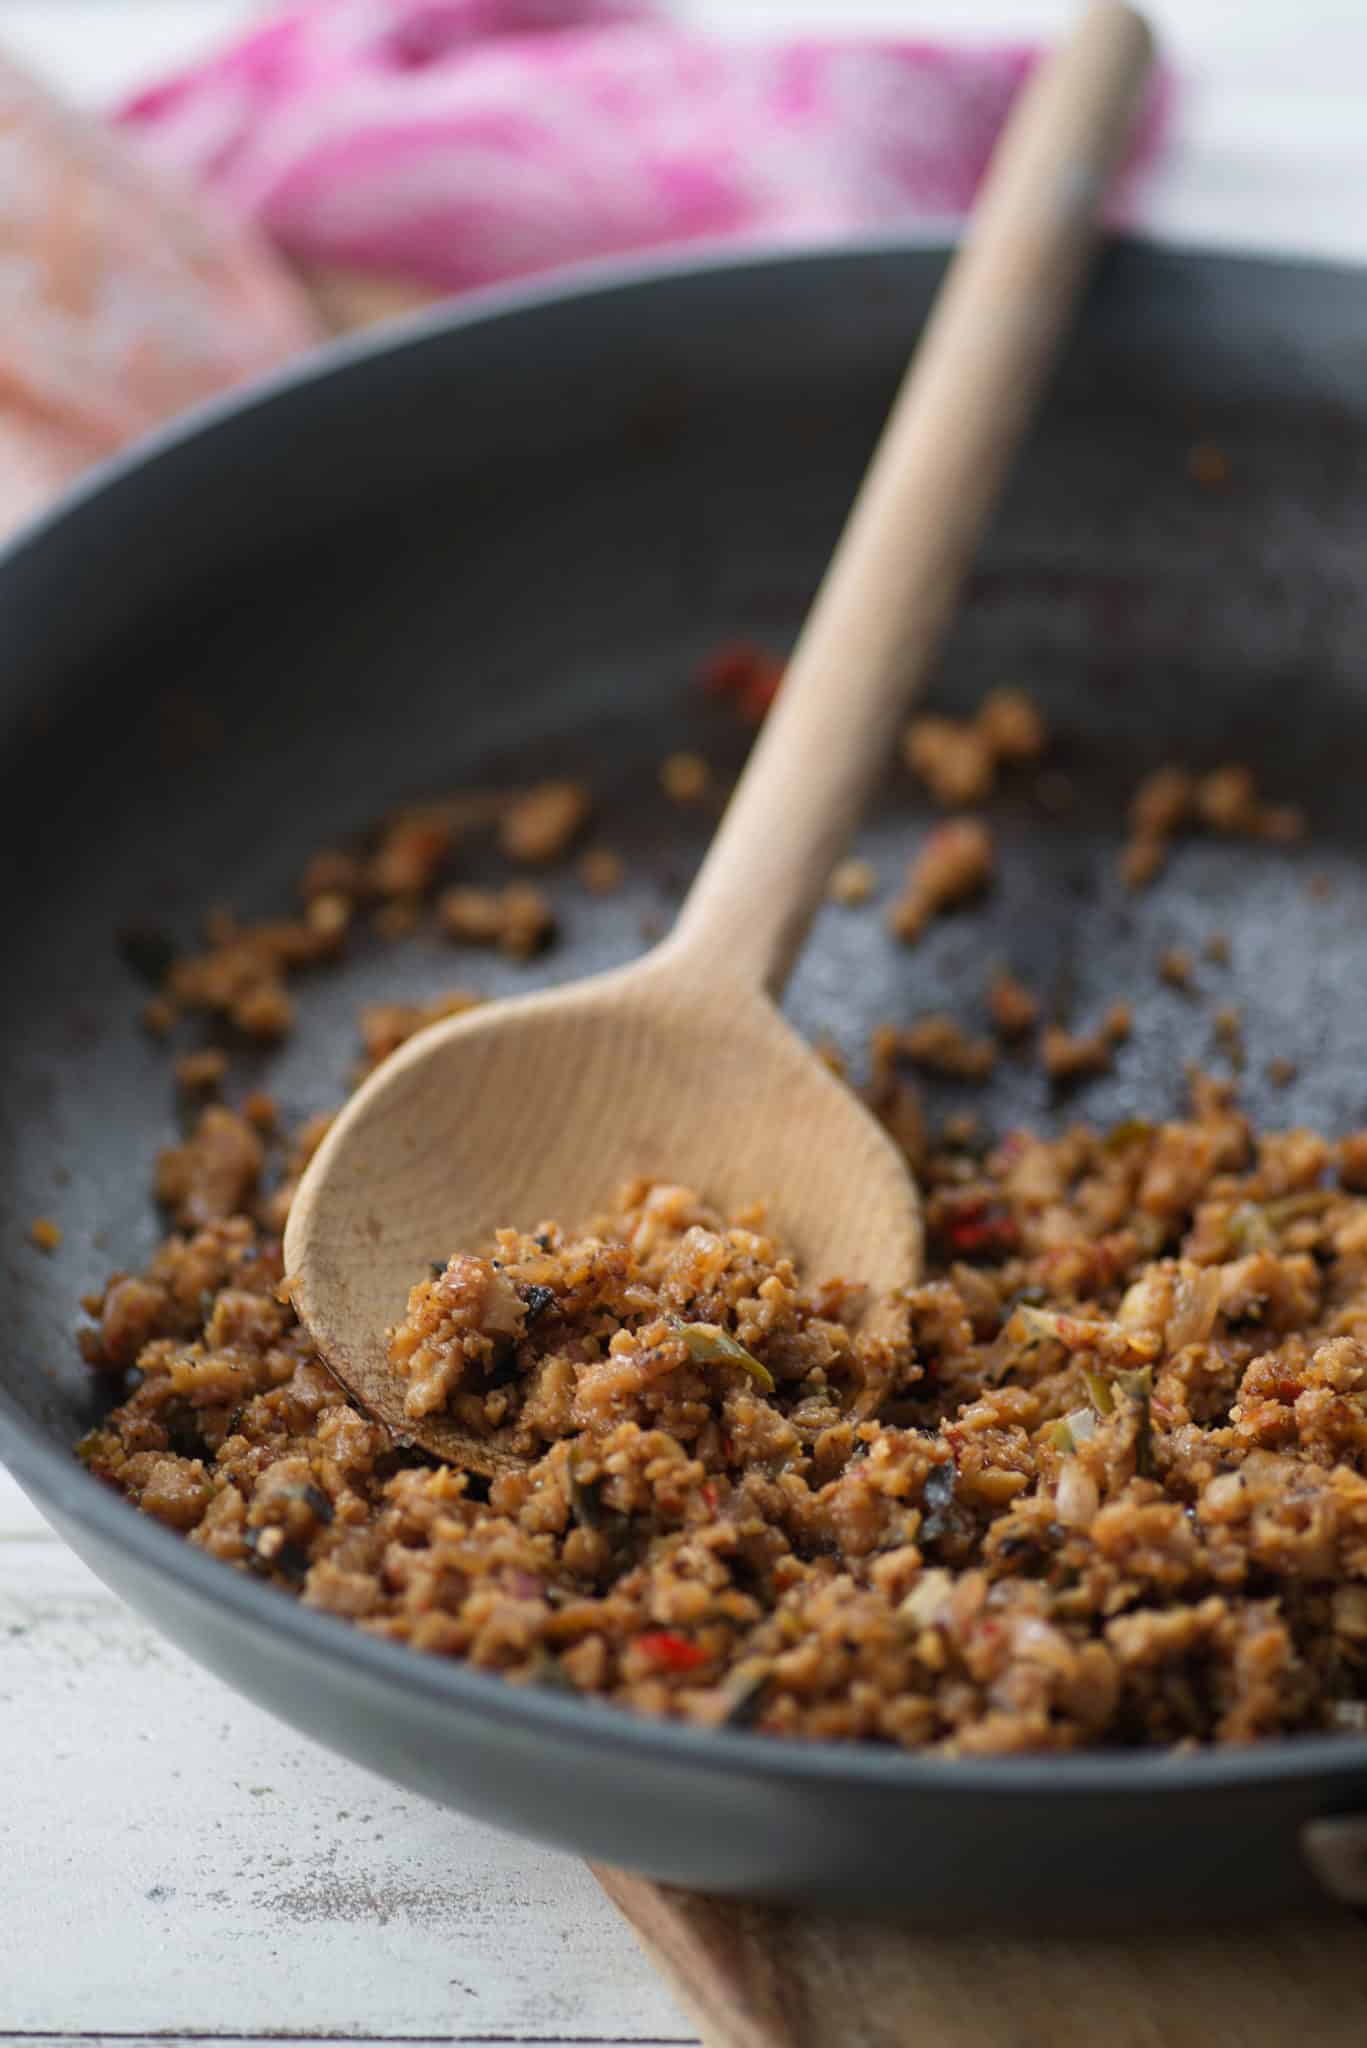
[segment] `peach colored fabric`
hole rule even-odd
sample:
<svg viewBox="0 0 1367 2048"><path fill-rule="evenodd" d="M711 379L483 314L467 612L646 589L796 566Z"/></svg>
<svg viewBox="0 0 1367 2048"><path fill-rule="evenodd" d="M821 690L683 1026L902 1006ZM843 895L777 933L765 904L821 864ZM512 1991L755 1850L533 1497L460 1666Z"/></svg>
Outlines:
<svg viewBox="0 0 1367 2048"><path fill-rule="evenodd" d="M139 162L126 141L94 122L71 115L21 70L0 58L0 534L10 531L82 468L188 404L281 363L316 337L313 314L299 289L255 233Z"/></svg>

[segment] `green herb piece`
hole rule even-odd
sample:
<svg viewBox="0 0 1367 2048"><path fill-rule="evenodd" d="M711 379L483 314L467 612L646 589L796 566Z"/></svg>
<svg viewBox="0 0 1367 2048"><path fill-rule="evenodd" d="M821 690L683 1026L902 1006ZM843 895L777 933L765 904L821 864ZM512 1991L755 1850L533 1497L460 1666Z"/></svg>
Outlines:
<svg viewBox="0 0 1367 2048"><path fill-rule="evenodd" d="M579 1475L573 1455L567 1460L567 1492L572 1513L577 1524L591 1531L598 1531L604 1528L609 1517L601 1502L602 1477L592 1481L585 1481Z"/></svg>
<svg viewBox="0 0 1367 2048"><path fill-rule="evenodd" d="M761 1713L771 1680L771 1672L765 1669L736 1672L728 1681L724 1689L728 1703L719 1725L732 1728L747 1728L753 1726Z"/></svg>
<svg viewBox="0 0 1367 2048"><path fill-rule="evenodd" d="M1227 1229L1232 1247L1238 1252L1246 1254L1271 1248L1274 1241L1274 1234L1262 1206L1258 1203L1245 1201L1237 1205L1228 1218Z"/></svg>
<svg viewBox="0 0 1367 2048"><path fill-rule="evenodd" d="M1084 1370L1082 1376L1089 1398L1096 1413L1104 1418L1114 1412L1115 1406L1114 1390L1110 1381L1101 1374L1094 1371Z"/></svg>
<svg viewBox="0 0 1367 2048"><path fill-rule="evenodd" d="M1092 1408L1081 1407L1070 1412L1052 1425L1051 1440L1055 1449L1065 1454L1073 1453L1084 1443L1092 1440L1096 1436L1097 1422L1096 1415Z"/></svg>
<svg viewBox="0 0 1367 2048"><path fill-rule="evenodd" d="M1109 1155L1121 1153L1137 1143L1149 1140L1154 1134L1154 1123L1142 1118L1132 1117L1120 1121L1107 1133L1102 1142L1102 1150Z"/></svg>
<svg viewBox="0 0 1367 2048"><path fill-rule="evenodd" d="M539 1687L567 1694L577 1694L579 1690L565 1669L560 1659L545 1644L539 1644L534 1658L533 1681Z"/></svg>
<svg viewBox="0 0 1367 2048"><path fill-rule="evenodd" d="M1263 1205L1263 1212L1270 1224L1280 1226L1288 1222L1323 1213L1335 1198L1334 1192L1326 1189L1307 1189L1272 1200Z"/></svg>
<svg viewBox="0 0 1367 2048"><path fill-rule="evenodd" d="M1115 1376L1114 1385L1138 1410L1135 1443L1136 1473L1141 1476L1150 1476L1152 1472L1152 1367L1147 1366L1135 1370L1118 1372Z"/></svg>
<svg viewBox="0 0 1367 2048"><path fill-rule="evenodd" d="M775 1383L767 1368L718 1325L706 1323L693 1323L678 1326L678 1333L691 1359L699 1364L731 1364L739 1366L766 1393L775 1392Z"/></svg>

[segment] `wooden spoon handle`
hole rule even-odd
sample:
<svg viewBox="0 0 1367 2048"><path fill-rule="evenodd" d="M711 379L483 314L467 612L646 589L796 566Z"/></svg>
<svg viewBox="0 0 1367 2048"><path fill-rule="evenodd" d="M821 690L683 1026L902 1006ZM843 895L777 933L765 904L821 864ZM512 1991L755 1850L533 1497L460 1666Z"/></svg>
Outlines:
<svg viewBox="0 0 1367 2048"><path fill-rule="evenodd" d="M1151 56L1151 38L1142 17L1114 0L1098 0L1067 45L1046 61L1022 93L993 157L965 244L953 261L787 670L783 687L667 947L705 950L710 964L779 992L830 875L890 754L898 721L933 657L1080 288L1105 186L1130 131Z"/></svg>
<svg viewBox="0 0 1367 2048"><path fill-rule="evenodd" d="M1243 2048L1283 2048L1298 2041L1319 2048L1360 2048L1367 2009L1367 1938L1360 1923L1345 1911L1249 1929L1198 1928L1107 1937L996 1937L973 1933L933 1933L851 1922L684 1892L600 1866L594 1872L701 2029L704 2048L1207 2048L1236 2041Z"/></svg>

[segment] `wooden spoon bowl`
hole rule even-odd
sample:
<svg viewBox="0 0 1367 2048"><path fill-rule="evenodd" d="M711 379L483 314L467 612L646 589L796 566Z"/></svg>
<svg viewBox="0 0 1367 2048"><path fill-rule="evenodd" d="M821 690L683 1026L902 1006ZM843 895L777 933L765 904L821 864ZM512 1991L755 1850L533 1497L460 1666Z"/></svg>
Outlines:
<svg viewBox="0 0 1367 2048"><path fill-rule="evenodd" d="M665 948L620 973L464 1014L410 1042L385 1063L343 1113L318 1154L316 1184L327 1198L296 1205L287 1243L296 1304L340 1378L371 1411L440 1454L487 1474L520 1462L497 1437L476 1438L439 1413L412 1423L403 1412L404 1387L387 1364L386 1326L397 1321L412 1283L458 1248L479 1248L500 1222L584 1221L610 1208L623 1182L638 1176L695 1185L724 1213L765 1201L768 1223L813 1276L845 1275L868 1283L871 1297L915 1279L921 1258L920 1205L903 1156L850 1090L827 1070L761 993L722 976L690 947Z"/></svg>

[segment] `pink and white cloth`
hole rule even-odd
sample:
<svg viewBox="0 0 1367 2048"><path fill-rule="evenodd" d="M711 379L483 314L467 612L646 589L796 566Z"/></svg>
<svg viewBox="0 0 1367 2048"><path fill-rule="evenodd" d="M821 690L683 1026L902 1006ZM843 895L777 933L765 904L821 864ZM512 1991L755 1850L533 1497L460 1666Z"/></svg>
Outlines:
<svg viewBox="0 0 1367 2048"><path fill-rule="evenodd" d="M906 225L967 210L1009 103L1035 57L1025 45L964 49L890 39L814 37L736 44L684 30L648 0L293 0L232 47L134 97L119 113L122 133L77 120L0 57L0 532L17 524L82 467L197 399L270 368L317 339L317 322L289 267L455 292L585 259L720 240L795 241ZM1129 177L1154 158L1160 116L1156 107L1135 148Z"/></svg>
<svg viewBox="0 0 1367 2048"><path fill-rule="evenodd" d="M207 186L299 263L376 271L453 292L584 258L722 238L795 241L955 215L967 210L1009 103L1034 58L1024 46L958 49L913 41L825 37L733 44L681 29L648 0L301 0L225 53L133 99L122 116L147 156ZM1136 156L1151 154L1156 134L1152 120Z"/></svg>

